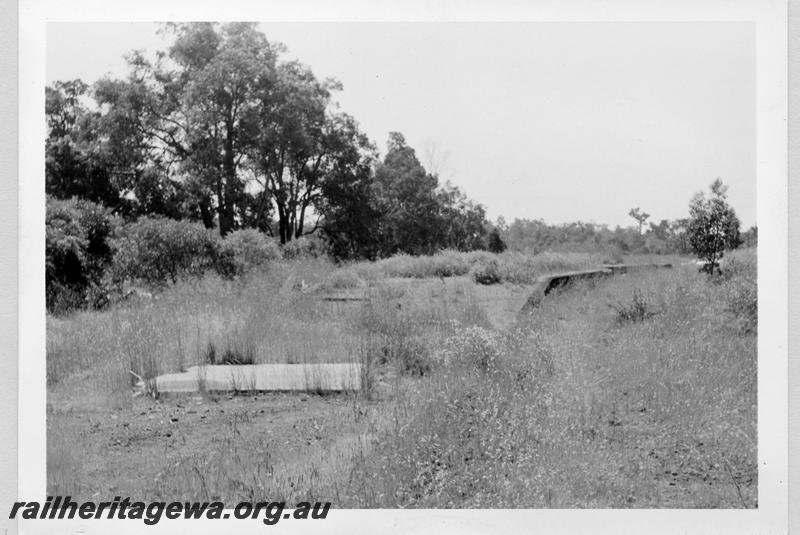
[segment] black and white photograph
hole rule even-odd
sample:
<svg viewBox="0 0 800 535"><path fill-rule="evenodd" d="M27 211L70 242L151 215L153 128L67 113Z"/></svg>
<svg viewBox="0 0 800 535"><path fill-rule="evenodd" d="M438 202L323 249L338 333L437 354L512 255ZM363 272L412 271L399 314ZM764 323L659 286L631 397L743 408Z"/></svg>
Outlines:
<svg viewBox="0 0 800 535"><path fill-rule="evenodd" d="M43 461L30 488L42 494L20 496L11 513L38 532L58 513L90 509L82 524L90 532L124 524L129 531L158 523L186 530L175 518L227 519L244 529L326 530L326 517L348 512L413 510L476 515L482 511L613 510L674 511L752 510L754 515L717 524L777 533L786 491L786 201L785 64L764 59L786 39L764 31L780 24L780 2L744 3L717 19L689 9L683 18L653 10L653 17L545 17L396 17L324 20L263 16L263 9L209 17L169 10L153 18L64 20L44 16L37 31L38 88L28 143L32 174L19 177L36 203L30 241L29 287L39 291L20 318L20 387L39 381L38 423L20 424L39 444L19 455ZM439 522L444 532L495 533L485 526ZM694 522L652 525L638 515L639 528L692 530Z"/></svg>

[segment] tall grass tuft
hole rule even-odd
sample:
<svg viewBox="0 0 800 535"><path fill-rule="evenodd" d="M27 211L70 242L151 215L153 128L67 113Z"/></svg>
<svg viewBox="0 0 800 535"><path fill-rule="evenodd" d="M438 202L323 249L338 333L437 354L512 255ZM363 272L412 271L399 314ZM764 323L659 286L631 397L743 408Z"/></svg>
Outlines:
<svg viewBox="0 0 800 535"><path fill-rule="evenodd" d="M610 303L610 307L616 312L616 320L617 324L622 325L629 323L635 323L644 321L658 314L653 310L648 300L639 289L634 289L632 297L629 302Z"/></svg>

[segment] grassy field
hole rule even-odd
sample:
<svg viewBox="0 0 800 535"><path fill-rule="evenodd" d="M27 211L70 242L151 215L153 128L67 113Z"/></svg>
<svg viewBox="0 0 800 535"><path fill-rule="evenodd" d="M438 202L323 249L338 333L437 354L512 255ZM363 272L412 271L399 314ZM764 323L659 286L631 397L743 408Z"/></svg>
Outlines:
<svg viewBox="0 0 800 535"><path fill-rule="evenodd" d="M124 494L141 499L287 500L330 500L339 507L755 507L757 498L755 252L747 250L730 256L725 276L712 281L692 267L634 273L572 286L552 295L530 313L518 314L529 283L543 273L587 267L612 260L584 255L445 254L424 258L398 257L379 262L336 267L321 259L274 264L267 270L232 282L210 277L181 283L162 293L99 311L48 319L48 493L83 497ZM362 393L326 396L305 394L197 395L161 398L131 397L132 372L147 376L206 362L212 352L258 362L339 362L357 359L369 370ZM485 262L496 262L502 281L492 286L475 285L470 272ZM360 293L371 299L344 303L321 302L319 296L337 292Z"/></svg>

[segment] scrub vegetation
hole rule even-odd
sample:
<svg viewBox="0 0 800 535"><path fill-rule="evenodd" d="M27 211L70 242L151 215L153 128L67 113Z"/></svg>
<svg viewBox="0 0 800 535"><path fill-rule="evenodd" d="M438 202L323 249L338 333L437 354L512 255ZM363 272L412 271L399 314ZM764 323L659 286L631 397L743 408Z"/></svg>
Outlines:
<svg viewBox="0 0 800 535"><path fill-rule="evenodd" d="M451 277L416 277L410 257L379 264L337 266L322 258L273 262L248 276L230 280L214 275L182 281L151 297L136 296L109 309L48 318L48 492L88 497L97 492L124 493L143 498L208 499L329 499L341 507L749 507L757 506L756 425L756 279L754 251L729 253L722 265L723 276L710 277L691 266L634 273L569 285L501 327L492 318L509 314L497 298L505 290L522 288L505 281L486 287L455 271ZM254 362L341 362L358 358L366 371L361 391L335 395L210 393L158 398L132 397L130 369L141 375L160 373L203 362L211 345L219 352L251 352ZM319 292L350 292L363 288L370 300L342 304L318 301ZM529 259L529 265L553 265L555 255ZM494 259L501 267L515 258L501 255ZM415 260L426 265L438 265L434 257ZM577 256L557 259L571 268Z"/></svg>

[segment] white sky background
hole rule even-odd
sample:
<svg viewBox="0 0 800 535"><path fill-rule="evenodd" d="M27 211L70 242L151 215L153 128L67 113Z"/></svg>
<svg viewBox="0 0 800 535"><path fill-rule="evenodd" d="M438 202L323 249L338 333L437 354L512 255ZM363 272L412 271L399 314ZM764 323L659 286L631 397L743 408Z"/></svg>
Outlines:
<svg viewBox="0 0 800 535"><path fill-rule="evenodd" d="M335 96L343 110L354 116L383 153L389 131L401 131L427 168L431 164L431 148L441 179L449 179L487 207L489 217L542 219L551 223L582 221L628 226L635 222L626 214L636 205L651 214L651 221L686 217L689 198L719 176L729 187L729 198L745 228L756 223L755 52L753 24L743 23L273 23L261 25L268 39L287 44L287 58L297 58L310 66L318 77L335 77L343 83L345 89ZM78 78L91 83L105 74L123 78L127 71L122 55L134 49L157 50L168 44L155 34L155 23L50 23L47 31L47 82Z"/></svg>

